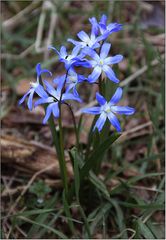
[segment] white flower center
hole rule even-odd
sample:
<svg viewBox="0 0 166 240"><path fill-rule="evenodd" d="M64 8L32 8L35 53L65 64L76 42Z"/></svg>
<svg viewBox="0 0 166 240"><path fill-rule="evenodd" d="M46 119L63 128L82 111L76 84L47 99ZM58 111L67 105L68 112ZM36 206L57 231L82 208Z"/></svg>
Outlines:
<svg viewBox="0 0 166 240"><path fill-rule="evenodd" d="M73 75L69 76L69 81L73 83L76 83L77 81L77 76L76 75Z"/></svg>
<svg viewBox="0 0 166 240"><path fill-rule="evenodd" d="M86 45L91 46L91 39L90 38L86 40L85 43Z"/></svg>
<svg viewBox="0 0 166 240"><path fill-rule="evenodd" d="M40 84L37 82L30 82L30 86L34 88L35 88Z"/></svg>
<svg viewBox="0 0 166 240"><path fill-rule="evenodd" d="M99 61L99 66L103 66L104 62L103 58L102 60L101 58Z"/></svg>
<svg viewBox="0 0 166 240"><path fill-rule="evenodd" d="M111 108L107 102L103 107L102 110L107 114L111 112Z"/></svg>

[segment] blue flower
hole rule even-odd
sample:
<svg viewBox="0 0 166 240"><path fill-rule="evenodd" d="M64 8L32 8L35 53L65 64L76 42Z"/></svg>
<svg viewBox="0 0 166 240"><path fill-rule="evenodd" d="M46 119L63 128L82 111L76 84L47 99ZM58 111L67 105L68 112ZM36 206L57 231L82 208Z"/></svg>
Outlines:
<svg viewBox="0 0 166 240"><path fill-rule="evenodd" d="M72 90L74 95L75 96L79 97L79 95L77 91L77 85L82 82L86 79L83 75L77 74L73 68L70 68L68 72L67 77L65 76L67 75L64 75L53 80L54 83L57 84L61 81L64 81L66 77L66 92L68 92Z"/></svg>
<svg viewBox="0 0 166 240"><path fill-rule="evenodd" d="M115 114L121 114L130 115L134 114L135 110L136 109L126 106L117 106L114 104L118 103L121 98L122 94L122 88L118 87L115 93L109 102L107 102L105 98L101 95L98 93L96 93L96 98L100 106L96 107L93 107L85 109L81 112L97 115L100 114L100 115L95 125L93 130L95 130L97 128L99 132L101 131L107 118L108 118L110 122L113 126L118 132L121 132L121 129L120 124Z"/></svg>
<svg viewBox="0 0 166 240"><path fill-rule="evenodd" d="M103 36L105 36L105 39L111 34L114 32L118 32L118 31L122 30L122 24L115 23L111 23L107 25L107 17L106 15L102 15L102 16L99 23L99 28L102 35Z"/></svg>
<svg viewBox="0 0 166 240"><path fill-rule="evenodd" d="M48 104L50 105L48 105L46 110L46 114L43 120L44 125L48 120L51 114L52 113L56 119L57 118L59 117L59 102L60 104L68 100L74 100L80 102L82 102L82 100L78 97L75 96L71 93L66 92L62 93L64 85L64 83L65 79L61 81L58 82L57 89L56 89L50 84L45 80L44 81L46 88L46 89L49 94L49 96L47 95L46 97L45 95L41 96L41 98L36 101L34 105L35 107L41 104L49 103Z"/></svg>
<svg viewBox="0 0 166 240"><path fill-rule="evenodd" d="M68 70L70 67L75 66L91 67L88 62L84 59L82 58L86 55L81 53L79 54L81 47L79 46L75 46L73 49L71 54L67 54L67 51L65 46L62 46L59 51L55 48L51 46L50 45L49 49L53 49L59 56L59 60L65 64L65 68Z"/></svg>
<svg viewBox="0 0 166 240"><path fill-rule="evenodd" d="M96 36L98 36L99 32L99 25L95 17L91 17L93 18L89 18L89 22L91 23L93 30L93 31Z"/></svg>
<svg viewBox="0 0 166 240"><path fill-rule="evenodd" d="M83 31L81 31L77 34L78 38L82 41L81 42L73 40L74 39L68 39L68 41L72 43L77 46L78 46L82 47L80 48L89 47L93 49L100 47L100 44L98 43L98 39L95 34L95 30L92 26L91 34L89 38L88 34Z"/></svg>
<svg viewBox="0 0 166 240"><path fill-rule="evenodd" d="M91 23L96 35L100 34L99 33L99 29L100 30L101 36L97 37L98 41L105 40L108 36L114 32L118 32L118 31L122 30L122 24L115 23L111 23L107 25L107 16L103 14L101 18L99 24L97 21L95 17L89 19L90 23Z"/></svg>
<svg viewBox="0 0 166 240"><path fill-rule="evenodd" d="M46 69L41 69L41 66L39 62L36 66L37 78L36 82L30 82L31 87L30 88L26 94L19 100L19 105L23 103L28 95L29 95L27 103L27 105L30 111L32 111L33 105L33 103L32 102L34 93L36 93L41 97L46 97L48 96L44 89L40 84L39 81L39 77L40 77L42 73L46 73L50 75L51 77L52 75L52 73Z"/></svg>
<svg viewBox="0 0 166 240"><path fill-rule="evenodd" d="M90 65L91 63L92 68L94 68L92 73L88 76L88 81L91 83L95 82L100 76L103 71L109 79L114 82L118 84L119 80L116 76L112 69L109 65L115 64L120 62L121 60L122 62L123 56L121 55L116 55L112 57L107 57L110 50L111 44L105 43L104 43L101 48L100 56L93 50L89 48L85 48L84 51L86 54L93 58L93 60L89 60Z"/></svg>

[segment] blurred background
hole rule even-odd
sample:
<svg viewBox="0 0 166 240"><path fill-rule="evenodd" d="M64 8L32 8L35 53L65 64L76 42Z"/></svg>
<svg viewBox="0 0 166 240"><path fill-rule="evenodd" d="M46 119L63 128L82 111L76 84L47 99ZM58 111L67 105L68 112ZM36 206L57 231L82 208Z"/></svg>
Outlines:
<svg viewBox="0 0 166 240"><path fill-rule="evenodd" d="M30 113L25 106L18 108L18 101L21 97L28 90L30 81L36 81L35 67L38 62L44 67L52 71L54 76L63 74L64 70L55 53L48 51L48 46L52 45L58 49L61 45L65 45L70 52L73 46L67 42L67 38L76 39L76 34L83 29L87 34L90 30L89 18L94 16L99 20L102 14L106 14L110 22L122 23L124 27L122 31L112 34L109 38L112 45L111 55L120 54L124 55L124 60L114 69L121 82L120 84L124 89L122 104L136 107L136 115L124 119L122 126L124 132L110 152L110 157L103 167L102 176L107 172L108 188L114 189L121 184L121 190L115 192L115 197L119 196L121 200L126 201L126 191L128 196L127 201L134 204L162 204L164 200L163 190L164 186L164 100L165 88L164 81L165 34L164 30L165 14L165 1L90 1L86 0L82 1L44 0L46 1L1 1L1 26L2 30L1 53L1 78L1 108L0 112L2 121L1 139L2 159L2 213L7 216L23 209L35 209L36 201L29 203L28 198L42 200L46 198L50 198L61 185L59 178L59 170L55 162L51 136L48 125L41 125L44 113L40 106ZM133 231L137 231L134 224L140 224L138 220L148 217L144 223L148 223L145 227L150 229L154 237L163 238L164 234L164 215L160 208L150 210L133 208L129 206L122 206L121 215L131 223L127 227L133 226ZM11 218L3 222L4 237L20 237L35 236L35 230L29 227L24 228L24 221L17 225L17 229L11 227ZM66 111L64 111L64 129L67 135L65 144L67 148L71 147L75 140L71 120ZM116 236L123 237L123 225L118 225L111 220L111 231L108 226L105 237ZM84 89L80 87L80 93L87 102L92 101L95 95L96 85L92 90L85 84ZM92 120L90 117L84 120L84 127L80 140L86 145L87 130ZM103 238L103 232L97 231L93 225L95 238ZM51 238L52 234L45 231L36 236ZM72 172L70 162L68 162L68 171L72 180ZM134 236L147 238L147 232L144 236L142 231ZM134 180L133 185L127 185L128 181L134 178L142 181ZM75 106L76 116L79 116L79 106ZM132 230L128 236L133 235Z"/></svg>

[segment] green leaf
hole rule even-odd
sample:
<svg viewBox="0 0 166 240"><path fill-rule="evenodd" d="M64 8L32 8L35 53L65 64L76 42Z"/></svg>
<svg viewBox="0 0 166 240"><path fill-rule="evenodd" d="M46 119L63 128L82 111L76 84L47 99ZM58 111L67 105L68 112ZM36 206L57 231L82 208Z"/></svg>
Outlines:
<svg viewBox="0 0 166 240"><path fill-rule="evenodd" d="M21 218L19 219L26 221L24 222L28 222L39 226L45 228L50 231L52 232L59 237L63 239L67 239L67 236L66 236L61 232L58 230L56 230L56 229L46 225L46 224L39 223L30 219L27 219L29 218L19 216L18 218Z"/></svg>
<svg viewBox="0 0 166 240"><path fill-rule="evenodd" d="M160 204L148 203L143 205L135 204L127 202L118 201L119 204L126 207L131 208L146 209L162 210L164 209L164 204Z"/></svg>
<svg viewBox="0 0 166 240"><path fill-rule="evenodd" d="M67 215L68 224L70 229L73 234L75 233L75 230L74 225L71 219L72 219L71 212L70 214L70 210L65 194L64 190L63 192L63 197L62 195L64 209L65 211L66 217Z"/></svg>
<svg viewBox="0 0 166 240"><path fill-rule="evenodd" d="M162 175L164 175L164 173L150 173L146 174L142 174L144 175L134 177L129 179L126 183L127 184L131 184L132 182L132 184L138 181L148 177L156 177Z"/></svg>
<svg viewBox="0 0 166 240"><path fill-rule="evenodd" d="M58 195L57 193L55 196L50 198L46 203L44 209L38 209L29 211L29 214L28 211L22 213L22 216L30 216L34 214L38 214L38 216L33 220L36 222L40 224L48 224L48 217L51 212L52 212L56 212L54 211L58 209L52 209L52 211L51 211L50 207L51 208L55 207L57 201ZM28 238L33 238L33 236L37 236L40 237L40 231L41 227L39 224L38 226L34 225L33 224L28 233ZM50 208L50 211L49 210Z"/></svg>
<svg viewBox="0 0 166 240"><path fill-rule="evenodd" d="M155 239L155 237L154 236L150 230L146 225L147 224L144 224L139 218L137 221L138 226L138 230L142 236L146 238L147 239Z"/></svg>
<svg viewBox="0 0 166 240"><path fill-rule="evenodd" d="M151 231L157 240L158 239L164 239L164 229L165 231L164 226L164 221L163 224L158 224L157 222L157 224L153 222L152 222L149 220L146 224L147 226Z"/></svg>
<svg viewBox="0 0 166 240"><path fill-rule="evenodd" d="M114 207L116 211L117 215L117 222L119 229L119 230L121 233L122 238L124 239L128 239L128 236L126 231L124 231L126 228L125 221L122 209L121 208L116 200L110 199L110 201Z"/></svg>
<svg viewBox="0 0 166 240"><path fill-rule="evenodd" d="M96 161L98 161L98 159L101 159L104 154L109 148L113 142L114 142L119 138L120 134L116 133L114 134L113 135L108 137L105 141L100 144L97 149L93 152L92 153L90 157L86 159L86 161L82 169L81 168L80 177L82 179L89 174L89 172L93 167Z"/></svg>
<svg viewBox="0 0 166 240"><path fill-rule="evenodd" d="M103 222L103 218L104 216L106 222L106 219L109 215L110 210L112 206L110 203L104 203L106 204L102 204L99 208L94 210L94 212L90 214L88 218L89 222L92 221L91 225L90 226L90 230L93 235L98 229Z"/></svg>
<svg viewBox="0 0 166 240"><path fill-rule="evenodd" d="M70 151L71 156L73 161L74 167L74 182L75 190L76 198L79 202L79 195L80 183L79 168L79 160L76 147L73 147Z"/></svg>
<svg viewBox="0 0 166 240"><path fill-rule="evenodd" d="M45 183L43 180L38 180L40 181L36 182L30 186L29 191L30 192L34 194L39 198L43 198L47 193L51 192L51 188L47 185Z"/></svg>
<svg viewBox="0 0 166 240"><path fill-rule="evenodd" d="M109 198L110 196L108 191L104 183L91 171L90 170L90 175L89 176L90 180L95 187L101 191L99 192L102 192L105 196L105 197Z"/></svg>
<svg viewBox="0 0 166 240"><path fill-rule="evenodd" d="M74 184L75 188L76 200L77 201L79 210L83 219L85 223L85 227L87 234L88 238L91 238L91 235L88 222L84 211L80 203L79 198L80 183L79 168L79 157L77 149L75 147L70 151L74 164Z"/></svg>

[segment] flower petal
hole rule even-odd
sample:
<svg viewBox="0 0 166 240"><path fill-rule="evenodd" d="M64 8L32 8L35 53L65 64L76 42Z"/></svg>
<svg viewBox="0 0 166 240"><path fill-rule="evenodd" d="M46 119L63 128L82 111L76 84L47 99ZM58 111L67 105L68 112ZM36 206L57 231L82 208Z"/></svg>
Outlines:
<svg viewBox="0 0 166 240"><path fill-rule="evenodd" d="M42 85L39 84L35 89L35 92L42 98L47 98L48 96L48 95L45 91Z"/></svg>
<svg viewBox="0 0 166 240"><path fill-rule="evenodd" d="M48 73L51 77L52 75L52 74L49 70L45 69L41 69L41 65L39 62L36 66L36 70L38 78L42 73Z"/></svg>
<svg viewBox="0 0 166 240"><path fill-rule="evenodd" d="M95 115L100 114L101 111L99 110L102 108L98 107L92 107L90 108L86 108L81 111L84 113L91 114Z"/></svg>
<svg viewBox="0 0 166 240"><path fill-rule="evenodd" d="M28 93L29 95L32 90L32 89L33 88L29 89L27 93L25 93L25 95L20 99L18 103L19 105L23 103L28 95Z"/></svg>
<svg viewBox="0 0 166 240"><path fill-rule="evenodd" d="M53 83L58 84L59 84L60 81L64 81L65 80L65 76L67 75L61 75L63 76L59 76L54 79L53 78Z"/></svg>
<svg viewBox="0 0 166 240"><path fill-rule="evenodd" d="M88 81L91 83L95 82L99 77L101 74L101 67L97 66L96 66L93 71L88 77Z"/></svg>
<svg viewBox="0 0 166 240"><path fill-rule="evenodd" d="M53 114L57 119L59 116L59 106L57 101L56 103L51 104L52 106L52 110Z"/></svg>
<svg viewBox="0 0 166 240"><path fill-rule="evenodd" d="M102 32L102 35L97 37L97 41L99 41L97 42L105 40L110 34L111 33L107 30L105 30L105 28L103 29L100 24L100 32Z"/></svg>
<svg viewBox="0 0 166 240"><path fill-rule="evenodd" d="M43 120L43 124L47 124L46 123L48 120L52 112L52 105L54 104L50 104L50 106L49 104L46 110L46 114Z"/></svg>
<svg viewBox="0 0 166 240"><path fill-rule="evenodd" d="M46 98L41 98L37 100L34 104L34 108L35 107L41 104L50 103L54 101L53 97L50 97Z"/></svg>
<svg viewBox="0 0 166 240"><path fill-rule="evenodd" d="M76 84L73 88L73 92L74 96L77 96L75 97L79 98L79 95L77 91Z"/></svg>
<svg viewBox="0 0 166 240"><path fill-rule="evenodd" d="M61 95L62 87L63 89L66 78L66 74L65 77L61 79L61 82L60 80L57 86L57 92L60 96Z"/></svg>
<svg viewBox="0 0 166 240"><path fill-rule="evenodd" d="M92 25L92 30L91 34L99 35L98 34L98 25L97 21L95 17L91 17L93 18L89 18L89 21Z"/></svg>
<svg viewBox="0 0 166 240"><path fill-rule="evenodd" d="M97 64L98 63L94 60L88 60L88 61L90 64L93 69Z"/></svg>
<svg viewBox="0 0 166 240"><path fill-rule="evenodd" d="M104 14L103 14L100 20L99 24L101 24L106 25L107 23L107 16Z"/></svg>
<svg viewBox="0 0 166 240"><path fill-rule="evenodd" d="M37 77L38 76L40 76L41 68L41 64L39 62L36 66Z"/></svg>
<svg viewBox="0 0 166 240"><path fill-rule="evenodd" d="M32 101L35 90L33 89L32 89L27 102L28 107L31 112L32 110L33 105L32 107Z"/></svg>
<svg viewBox="0 0 166 240"><path fill-rule="evenodd" d="M72 43L77 46L77 45L82 46L81 42L74 40L69 38L68 40L67 38L67 41Z"/></svg>
<svg viewBox="0 0 166 240"><path fill-rule="evenodd" d="M119 102L122 96L122 88L118 87L116 91L112 97L109 103L112 105L114 105Z"/></svg>
<svg viewBox="0 0 166 240"><path fill-rule="evenodd" d="M95 126L94 127L93 131L97 128L99 132L101 131L105 123L107 117L105 113L102 113L96 122Z"/></svg>
<svg viewBox="0 0 166 240"><path fill-rule="evenodd" d="M85 76L83 75L78 74L78 83L80 83L86 80Z"/></svg>
<svg viewBox="0 0 166 240"><path fill-rule="evenodd" d="M58 50L54 47L53 46L49 46L48 49L51 50L51 49L54 50L60 57L60 54Z"/></svg>
<svg viewBox="0 0 166 240"><path fill-rule="evenodd" d="M127 106L112 106L111 109L112 111L118 114L120 114L131 115L135 113L135 109Z"/></svg>
<svg viewBox="0 0 166 240"><path fill-rule="evenodd" d="M81 48L80 44L79 46L75 46L72 51L72 56L75 57L77 56Z"/></svg>
<svg viewBox="0 0 166 240"><path fill-rule="evenodd" d="M82 100L78 97L75 96L71 93L64 93L62 96L62 101L69 100L74 100L80 102L82 102Z"/></svg>
<svg viewBox="0 0 166 240"><path fill-rule="evenodd" d="M123 60L123 56L121 55L114 55L116 56L106 58L104 61L104 63L108 65L109 64L114 64L118 63Z"/></svg>
<svg viewBox="0 0 166 240"><path fill-rule="evenodd" d="M103 70L107 76L110 80L116 83L119 83L119 79L115 76L115 74L111 68L107 65L104 65L103 68Z"/></svg>
<svg viewBox="0 0 166 240"><path fill-rule="evenodd" d="M108 114L108 118L111 123L118 132L121 132L121 129L119 121L115 115L111 112Z"/></svg>
<svg viewBox="0 0 166 240"><path fill-rule="evenodd" d="M96 62L100 60L100 58L98 54L97 54L95 50L94 50L89 47L85 47L82 51L82 53L89 56L95 60Z"/></svg>
<svg viewBox="0 0 166 240"><path fill-rule="evenodd" d="M104 43L101 48L100 58L102 58L103 59L107 57L111 47L111 44L107 43Z"/></svg>
<svg viewBox="0 0 166 240"><path fill-rule="evenodd" d="M105 104L106 103L106 99L101 95L97 92L96 94L96 98L98 102L101 106Z"/></svg>
<svg viewBox="0 0 166 240"><path fill-rule="evenodd" d="M60 56L61 58L65 58L68 54L67 53L65 45L64 47L63 45L60 49Z"/></svg>
<svg viewBox="0 0 166 240"><path fill-rule="evenodd" d="M109 24L108 24L107 28L110 32L110 33L114 32L118 32L118 31L122 30L122 24L115 23L111 23Z"/></svg>
<svg viewBox="0 0 166 240"><path fill-rule="evenodd" d="M44 82L48 93L56 98L57 98L57 92L51 84L45 80L42 82Z"/></svg>
<svg viewBox="0 0 166 240"><path fill-rule="evenodd" d="M43 69L42 71L41 69L40 75L44 73L48 73L51 77L52 75L52 74L49 70L45 69Z"/></svg>
<svg viewBox="0 0 166 240"><path fill-rule="evenodd" d="M90 39L89 38L88 34L83 31L81 31L77 34L78 38L79 38L84 42L85 42Z"/></svg>

